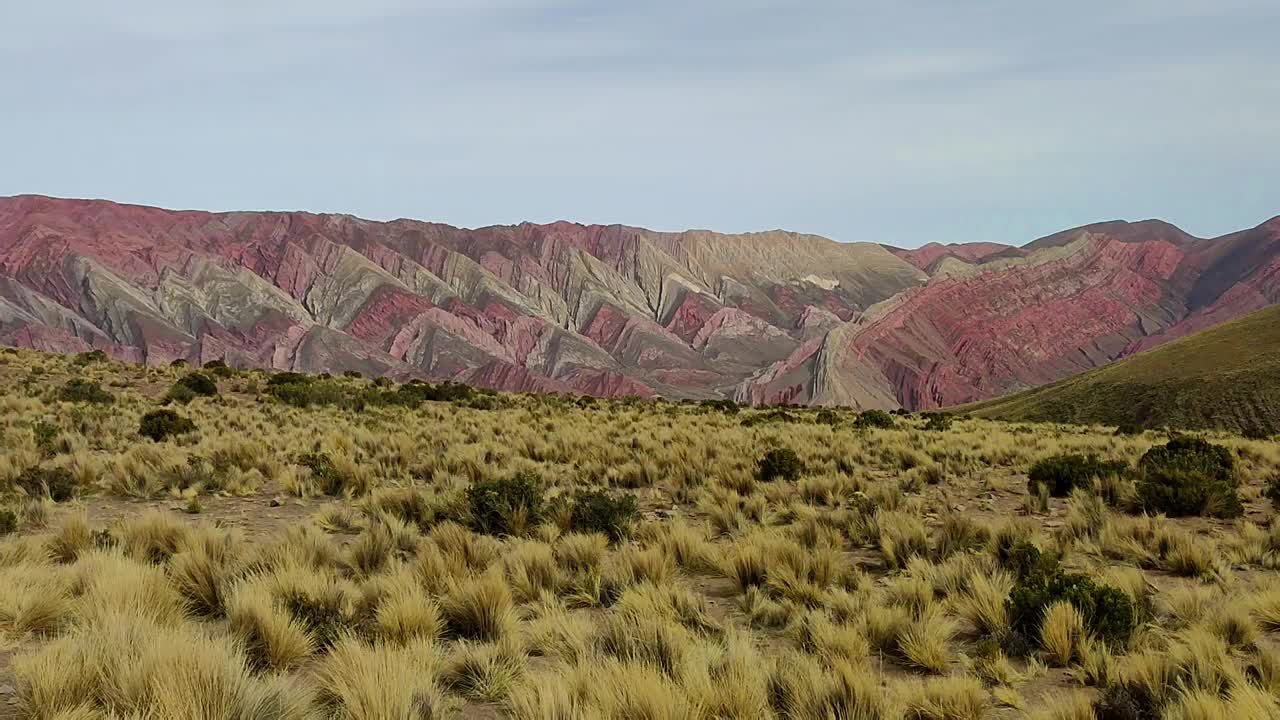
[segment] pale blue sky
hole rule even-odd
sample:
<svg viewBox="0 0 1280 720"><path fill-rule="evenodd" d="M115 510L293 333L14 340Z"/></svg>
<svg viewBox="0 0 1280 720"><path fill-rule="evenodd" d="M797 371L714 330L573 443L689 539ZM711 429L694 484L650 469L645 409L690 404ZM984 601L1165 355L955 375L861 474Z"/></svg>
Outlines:
<svg viewBox="0 0 1280 720"><path fill-rule="evenodd" d="M468 226L557 219L625 223L667 230L697 227L736 232L784 227L834 238L900 244L986 240L1019 243L1059 229L1103 219L1161 217L1203 236L1252 226L1280 212L1280 3L1273 0L1081 0L1071 3L1030 0L657 0L631 3L578 0L223 0L217 3L180 0L13 0L0 9L1 195L31 192L200 209L308 209L377 218L412 217Z"/></svg>

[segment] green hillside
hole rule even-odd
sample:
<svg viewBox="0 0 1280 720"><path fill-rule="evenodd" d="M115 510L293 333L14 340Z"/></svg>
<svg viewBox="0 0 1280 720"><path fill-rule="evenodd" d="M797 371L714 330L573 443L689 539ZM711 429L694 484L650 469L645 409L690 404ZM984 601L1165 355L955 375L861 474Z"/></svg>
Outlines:
<svg viewBox="0 0 1280 720"><path fill-rule="evenodd" d="M1126 359L1053 384L959 408L978 417L1008 420L1140 425L1145 427L1202 428L1229 429L1251 434L1273 434L1280 431L1280 306L1274 306Z"/></svg>

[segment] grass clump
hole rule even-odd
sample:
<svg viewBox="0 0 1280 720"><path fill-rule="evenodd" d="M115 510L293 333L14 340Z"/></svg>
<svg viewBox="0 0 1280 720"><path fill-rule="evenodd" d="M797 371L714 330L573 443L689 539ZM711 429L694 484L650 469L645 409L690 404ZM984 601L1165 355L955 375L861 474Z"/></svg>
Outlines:
<svg viewBox="0 0 1280 720"><path fill-rule="evenodd" d="M1094 479L1104 477L1123 474L1128 468L1124 462L1102 460L1096 457L1077 454L1061 454L1040 460L1033 465L1028 474L1028 489L1033 495L1039 492L1039 486L1045 486L1052 497L1067 497L1075 488L1088 488Z"/></svg>
<svg viewBox="0 0 1280 720"><path fill-rule="evenodd" d="M758 478L763 482L770 482L777 479L792 481L797 480L803 470L803 465L795 451L788 448L777 448L768 451L759 461L757 467Z"/></svg>
<svg viewBox="0 0 1280 720"><path fill-rule="evenodd" d="M196 426L194 422L172 410L166 409L157 409L143 415L140 421L139 434L157 442L162 442L173 436L190 433L196 431Z"/></svg>
<svg viewBox="0 0 1280 720"><path fill-rule="evenodd" d="M615 542L627 536L638 517L638 505L634 495L627 493L612 493L605 490L579 490L574 494L570 520L570 525L574 531L586 533L597 532L605 535Z"/></svg>
<svg viewBox="0 0 1280 720"><path fill-rule="evenodd" d="M532 471L523 471L508 477L474 482L467 490L467 499L472 527L478 532L491 535L522 535L541 522L545 516L546 504L542 480Z"/></svg>
<svg viewBox="0 0 1280 720"><path fill-rule="evenodd" d="M1144 511L1165 514L1172 517L1201 516L1232 518L1242 516L1244 509L1239 493L1234 459L1227 448L1197 438L1181 437L1170 440L1166 445L1153 448L1143 455L1138 465L1137 502Z"/></svg>

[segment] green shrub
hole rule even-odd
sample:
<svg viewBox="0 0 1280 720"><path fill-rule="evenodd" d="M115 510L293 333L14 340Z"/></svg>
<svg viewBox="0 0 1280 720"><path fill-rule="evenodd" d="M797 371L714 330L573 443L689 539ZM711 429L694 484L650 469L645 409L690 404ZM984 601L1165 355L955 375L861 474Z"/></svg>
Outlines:
<svg viewBox="0 0 1280 720"><path fill-rule="evenodd" d="M22 471L14 483L32 497L38 497L45 496L55 502L64 502L74 499L78 490L76 482L70 471L65 468L52 468L32 467Z"/></svg>
<svg viewBox="0 0 1280 720"><path fill-rule="evenodd" d="M1067 601L1079 610L1084 619L1086 629L1095 637L1115 647L1124 646L1142 618L1142 612L1129 596L1119 589L1099 584L1087 576L1065 572L1060 566L1056 557L1043 554L1030 543L1020 543L1010 550L1004 565L1013 572L1017 580L1006 603L1012 630L1025 638L1038 637L1045 609L1057 601Z"/></svg>
<svg viewBox="0 0 1280 720"><path fill-rule="evenodd" d="M10 535L18 530L19 520L17 513L12 509L8 508L4 508L0 510L0 536Z"/></svg>
<svg viewBox="0 0 1280 720"><path fill-rule="evenodd" d="M106 361L109 359L106 353L101 350L92 350L94 351L83 352L76 354L73 361L77 365L82 366Z"/></svg>
<svg viewBox="0 0 1280 720"><path fill-rule="evenodd" d="M1043 459L1035 463L1029 471L1028 491L1032 494L1038 493L1037 487L1043 485L1047 487L1050 495L1054 497L1066 497L1075 487L1088 488L1094 478L1123 474L1128 469L1125 463L1117 461L1105 461L1096 457L1077 454L1062 454Z"/></svg>
<svg viewBox="0 0 1280 720"><path fill-rule="evenodd" d="M797 480L803 470L803 465L798 456L794 451L788 448L771 449L758 461L758 477L763 482L770 482L779 478L790 481Z"/></svg>
<svg viewBox="0 0 1280 720"><path fill-rule="evenodd" d="M765 413L757 413L749 415L742 419L742 427L747 428L753 428L757 425L762 425L766 423L799 423L800 419L780 407L775 407Z"/></svg>
<svg viewBox="0 0 1280 720"><path fill-rule="evenodd" d="M474 482L466 491L472 527L478 532L493 535L517 535L522 534L544 520L546 505L543 484L536 474L530 471L524 471L509 477Z"/></svg>
<svg viewBox="0 0 1280 720"><path fill-rule="evenodd" d="M267 380L267 386L307 384L314 381L313 377L306 374L288 371L273 373Z"/></svg>
<svg viewBox="0 0 1280 720"><path fill-rule="evenodd" d="M923 430L931 432L944 432L950 430L954 419L950 413L929 412L922 414L926 421Z"/></svg>
<svg viewBox="0 0 1280 720"><path fill-rule="evenodd" d="M196 396L212 397L218 395L218 388L215 380L208 374L196 371L188 373L177 381L173 387L182 387L187 389Z"/></svg>
<svg viewBox="0 0 1280 720"><path fill-rule="evenodd" d="M139 434L157 442L161 442L172 436L194 432L196 428L194 422L169 409L159 409L144 414L140 420Z"/></svg>
<svg viewBox="0 0 1280 720"><path fill-rule="evenodd" d="M1117 436L1133 436L1142 435L1145 431L1141 425L1130 423L1123 423L1116 427L1114 434Z"/></svg>
<svg viewBox="0 0 1280 720"><path fill-rule="evenodd" d="M1138 463L1137 501L1144 511L1165 514L1172 517L1199 516L1234 518L1243 514L1243 503L1239 495L1234 459L1228 449L1196 438L1176 437L1163 446L1151 448Z"/></svg>
<svg viewBox="0 0 1280 720"><path fill-rule="evenodd" d="M115 398L107 391L102 388L98 382L85 380L80 378L75 378L66 382L58 391L57 398L64 401L73 402L80 402L96 404L111 404Z"/></svg>
<svg viewBox="0 0 1280 720"><path fill-rule="evenodd" d="M335 405L351 407L362 406L361 401L351 395L345 387L338 383L330 381L318 381L308 378L304 381L288 383L279 382L268 382L267 394L288 405L303 408L315 405ZM270 378L274 381L279 375Z"/></svg>
<svg viewBox="0 0 1280 720"><path fill-rule="evenodd" d="M581 532L598 532L606 535L612 540L616 541L625 537L638 517L638 505L635 497L628 493L615 494L604 490L579 490L574 495L570 519L571 529Z"/></svg>
<svg viewBox="0 0 1280 720"><path fill-rule="evenodd" d="M704 400L699 403L700 406L711 410L715 410L727 414L735 414L739 412L740 408L736 402L730 399L714 399L710 400Z"/></svg>
<svg viewBox="0 0 1280 720"><path fill-rule="evenodd" d="M1210 443L1202 439L1185 436L1179 436L1171 439L1163 446L1152 448L1140 459L1138 466L1140 471L1152 468L1175 468L1201 471L1218 480L1235 482L1235 462L1231 452L1228 448Z"/></svg>
<svg viewBox="0 0 1280 720"><path fill-rule="evenodd" d="M235 373L233 369L228 366L224 360L216 359L203 364L202 370L215 376L225 378L232 377Z"/></svg>
<svg viewBox="0 0 1280 720"><path fill-rule="evenodd" d="M357 370L347 370L342 373L343 377L354 379L359 379L363 378L363 374Z"/></svg>
<svg viewBox="0 0 1280 720"><path fill-rule="evenodd" d="M887 412L880 410L867 410L860 413L854 424L855 427L861 429L868 429L872 428L881 429L892 429L896 426L893 417Z"/></svg>

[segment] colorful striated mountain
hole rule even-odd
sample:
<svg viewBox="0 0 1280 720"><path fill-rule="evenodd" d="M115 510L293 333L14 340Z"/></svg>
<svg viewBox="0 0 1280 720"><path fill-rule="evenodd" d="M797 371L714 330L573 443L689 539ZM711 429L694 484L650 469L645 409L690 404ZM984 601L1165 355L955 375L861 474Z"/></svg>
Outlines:
<svg viewBox="0 0 1280 720"><path fill-rule="evenodd" d="M410 220L375 222L344 215L262 212L213 213L165 210L106 202L21 196L0 199L0 343L57 352L101 349L121 359L160 364L177 359L317 372L354 369L368 374L449 379L506 390L700 398L727 397L758 403L794 402L921 409L972 401L1057 380L1276 302L1280 295L1280 219L1223 238L1200 240L1162 222L1105 223L1059 233L1017 248L990 243L936 245L906 250L779 231L731 236L707 231L668 233L629 227L554 223L467 229Z"/></svg>

